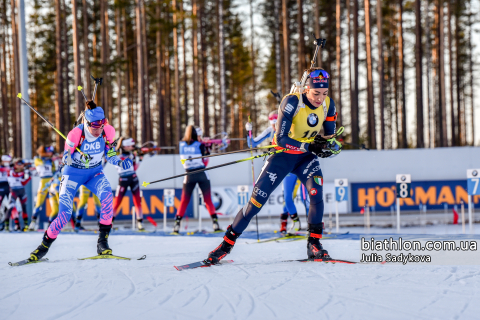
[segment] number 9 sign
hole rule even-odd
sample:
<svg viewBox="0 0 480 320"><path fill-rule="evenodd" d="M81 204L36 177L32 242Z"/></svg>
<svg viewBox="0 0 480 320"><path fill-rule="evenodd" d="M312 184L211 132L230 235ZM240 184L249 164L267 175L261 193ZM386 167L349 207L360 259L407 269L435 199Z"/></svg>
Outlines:
<svg viewBox="0 0 480 320"><path fill-rule="evenodd" d="M397 198L410 198L411 188L411 175L409 174L397 174L396 177L396 182Z"/></svg>
<svg viewBox="0 0 480 320"><path fill-rule="evenodd" d="M335 192L335 197L337 202L344 201L348 201L348 180L346 179L336 179L334 180Z"/></svg>

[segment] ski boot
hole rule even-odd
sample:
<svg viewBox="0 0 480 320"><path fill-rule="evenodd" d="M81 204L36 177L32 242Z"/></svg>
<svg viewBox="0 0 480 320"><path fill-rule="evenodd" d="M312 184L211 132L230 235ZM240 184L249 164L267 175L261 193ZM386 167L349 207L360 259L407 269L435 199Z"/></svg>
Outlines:
<svg viewBox="0 0 480 320"><path fill-rule="evenodd" d="M74 231L78 233L80 231L86 230L85 229L81 224L81 220L77 220L75 226Z"/></svg>
<svg viewBox="0 0 480 320"><path fill-rule="evenodd" d="M23 219L24 224L23 222L23 224L24 226L22 230L23 232L27 232L29 228L28 225L29 227L28 222L28 215L24 214Z"/></svg>
<svg viewBox="0 0 480 320"><path fill-rule="evenodd" d="M145 227L144 229L142 222L143 222L143 219L137 219L137 230L140 231L145 231Z"/></svg>
<svg viewBox="0 0 480 320"><path fill-rule="evenodd" d="M5 228L5 223L0 223L0 231L3 231Z"/></svg>
<svg viewBox="0 0 480 320"><path fill-rule="evenodd" d="M31 220L30 224L28 228L28 231L35 231L37 228L36 218L32 218L32 222Z"/></svg>
<svg viewBox="0 0 480 320"><path fill-rule="evenodd" d="M51 245L55 240L57 238L49 238L47 234L47 231L45 231L42 241L42 243L32 252L31 252L29 260L32 261L37 261L43 258L47 253Z"/></svg>
<svg viewBox="0 0 480 320"><path fill-rule="evenodd" d="M14 220L15 224L14 231L20 232L23 231L23 230L20 225L19 220L20 219L16 219Z"/></svg>
<svg viewBox="0 0 480 320"><path fill-rule="evenodd" d="M204 261L210 264L216 264L220 262L226 255L230 253L232 249L235 244L236 240L241 234L234 232L230 224L228 227L222 242L219 246L209 253L208 258Z"/></svg>
<svg viewBox="0 0 480 320"><path fill-rule="evenodd" d="M211 215L213 226L213 232L220 232L224 231L220 228L218 221L218 219L217 214L212 214L214 215Z"/></svg>
<svg viewBox="0 0 480 320"><path fill-rule="evenodd" d="M286 235L287 230L288 214L289 213L282 213L280 217L281 222L280 233L282 236Z"/></svg>
<svg viewBox="0 0 480 320"><path fill-rule="evenodd" d="M328 254L327 250L325 250L319 240L322 238L323 227L323 223L318 224L309 224L308 231L309 231L308 235L307 246L307 259L329 259L330 257Z"/></svg>
<svg viewBox="0 0 480 320"><path fill-rule="evenodd" d="M290 216L293 221L293 224L289 230L288 234L295 235L296 235L297 232L301 230L300 220L298 214L296 213Z"/></svg>
<svg viewBox="0 0 480 320"><path fill-rule="evenodd" d="M110 248L108 244L108 237L112 227L112 225L104 225L99 223L99 237L97 243L97 253L100 255L110 255L112 254L112 250Z"/></svg>
<svg viewBox="0 0 480 320"><path fill-rule="evenodd" d="M173 234L179 235L181 220L182 220L182 217L177 215L176 217L175 224L173 230Z"/></svg>
<svg viewBox="0 0 480 320"><path fill-rule="evenodd" d="M4 225L0 230L5 230L5 232L10 232L9 219L7 219L4 223Z"/></svg>

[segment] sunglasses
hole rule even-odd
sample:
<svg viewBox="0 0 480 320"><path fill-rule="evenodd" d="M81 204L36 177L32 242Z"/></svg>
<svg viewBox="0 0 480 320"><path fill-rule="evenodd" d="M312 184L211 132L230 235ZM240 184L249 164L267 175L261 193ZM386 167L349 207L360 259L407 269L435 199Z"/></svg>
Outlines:
<svg viewBox="0 0 480 320"><path fill-rule="evenodd" d="M310 78L316 78L320 76L323 78L327 78L327 80L330 76L329 73L324 70L316 70L310 73Z"/></svg>
<svg viewBox="0 0 480 320"><path fill-rule="evenodd" d="M88 126L96 129L103 128L106 123L106 119L102 119L102 120L93 121L91 122L87 122L87 124Z"/></svg>

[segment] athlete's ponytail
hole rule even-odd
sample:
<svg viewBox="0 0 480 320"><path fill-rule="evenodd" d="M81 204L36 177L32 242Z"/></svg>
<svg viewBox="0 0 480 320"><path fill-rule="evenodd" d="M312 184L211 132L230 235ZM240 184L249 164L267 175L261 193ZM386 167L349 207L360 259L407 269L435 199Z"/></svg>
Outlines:
<svg viewBox="0 0 480 320"><path fill-rule="evenodd" d="M184 138L181 140L184 141L188 144L192 144L193 142L198 141L198 136L195 127L192 125L190 125L186 127Z"/></svg>
<svg viewBox="0 0 480 320"><path fill-rule="evenodd" d="M37 149L36 152L40 157L44 157L45 155L45 149L44 145L40 145Z"/></svg>
<svg viewBox="0 0 480 320"><path fill-rule="evenodd" d="M96 108L97 108L97 106L93 100L88 100L90 101L86 101L85 106L86 104L86 111L87 109L92 110Z"/></svg>

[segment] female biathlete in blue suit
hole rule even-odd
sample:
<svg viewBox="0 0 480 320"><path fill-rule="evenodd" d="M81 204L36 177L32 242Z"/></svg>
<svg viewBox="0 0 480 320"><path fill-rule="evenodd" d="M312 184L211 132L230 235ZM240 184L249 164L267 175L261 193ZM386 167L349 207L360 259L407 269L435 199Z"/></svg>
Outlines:
<svg viewBox="0 0 480 320"><path fill-rule="evenodd" d="M31 253L30 260L38 260L45 256L53 242L61 231L65 224L69 221L72 214L74 196L81 185L85 185L90 190L99 198L102 206L99 222L99 236L97 244L97 254L113 254L108 245L108 236L112 227L113 209L112 205L113 196L110 184L103 172L102 162L104 155L109 163L127 169L134 165L130 159L121 160L117 155L115 149L112 145L115 135L115 129L108 122L101 107L97 107L93 101L88 101L83 123L74 128L67 137L63 159L64 167L59 189L59 211L58 216L52 223L44 234L42 242L38 248ZM85 154L89 155L92 159L86 159L76 150L77 146Z"/></svg>
<svg viewBox="0 0 480 320"><path fill-rule="evenodd" d="M248 204L239 211L232 224L227 229L222 243L208 255L207 261L213 264L217 263L231 252L236 240L246 228L251 220L260 210L267 201L270 194L280 183L288 173L294 173L308 189L310 200L310 206L308 218L308 226L307 255L308 259L319 259L329 257L327 252L322 246L319 240L322 236L323 226L322 222L324 209L323 196L323 178L318 157L326 158L340 152L340 145L334 140L336 115L334 102L328 96L329 74L321 68L312 68L307 71L308 76L303 84L306 92L290 94L284 97L279 109L279 115L274 142L282 152L274 154L268 158L256 182L256 187L263 192L253 193ZM323 126L325 137L318 134ZM307 142L314 138L311 143Z"/></svg>
<svg viewBox="0 0 480 320"><path fill-rule="evenodd" d="M286 234L289 213L293 223L289 233L293 233L301 229L300 222L294 202L294 193L296 193L297 176L289 172L285 178L282 185L283 189L284 203L283 213L280 216L280 233ZM248 146L254 148L269 139L273 139L275 134L277 119L278 121L278 111L273 111L269 113L269 118L270 126L265 129L261 134L254 138L247 137L247 142ZM248 132L252 130L252 124L248 121L246 124L246 131Z"/></svg>

